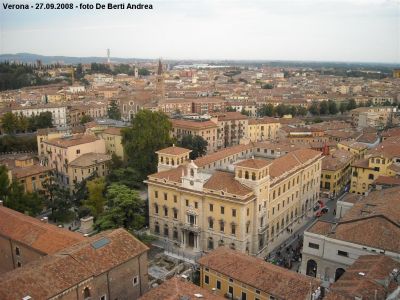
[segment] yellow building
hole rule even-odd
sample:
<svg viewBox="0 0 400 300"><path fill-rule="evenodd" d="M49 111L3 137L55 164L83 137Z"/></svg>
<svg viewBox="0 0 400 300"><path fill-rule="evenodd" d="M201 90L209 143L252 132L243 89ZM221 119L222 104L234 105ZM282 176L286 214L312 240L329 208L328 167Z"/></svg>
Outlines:
<svg viewBox="0 0 400 300"><path fill-rule="evenodd" d="M255 142L263 141L268 140L275 140L277 137L277 133L281 126L278 119L265 117L261 119L249 119L247 128L247 132L246 137L250 139L250 141Z"/></svg>
<svg viewBox="0 0 400 300"><path fill-rule="evenodd" d="M268 263L261 259L254 257L224 247L220 247L197 260L200 267L200 286L220 296L224 296L229 299L254 300L288 299L305 300L312 299L312 293L320 293L320 280L294 272L278 266Z"/></svg>
<svg viewBox="0 0 400 300"><path fill-rule="evenodd" d="M108 174L108 164L111 160L111 156L106 154L96 153L87 153L80 156L74 160L69 163L68 175L72 184L80 183L82 181L93 176L103 177Z"/></svg>
<svg viewBox="0 0 400 300"><path fill-rule="evenodd" d="M348 151L353 154L355 159L362 159L365 155L367 153L368 147L364 144L354 141L342 141L337 144L337 148L341 150L345 150Z"/></svg>
<svg viewBox="0 0 400 300"><path fill-rule="evenodd" d="M60 184L73 188L74 183L70 177L71 173L69 171L69 164L81 156L88 153L94 153L105 154L106 152L104 140L96 138L95 136L89 135L79 135L71 136L73 135L49 140L43 142L46 150L44 159L43 160L44 164L54 169Z"/></svg>
<svg viewBox="0 0 400 300"><path fill-rule="evenodd" d="M65 133L56 130L54 129L49 128L45 129L38 129L37 134L37 139L38 153L39 157L44 157L46 153L46 148L44 142L48 140L59 138L61 138Z"/></svg>
<svg viewBox="0 0 400 300"><path fill-rule="evenodd" d="M351 164L354 160L354 156L351 152L344 150L335 150L332 154L325 156L322 161L321 182L321 192L330 197L335 197L341 194L349 183L351 178Z"/></svg>
<svg viewBox="0 0 400 300"><path fill-rule="evenodd" d="M259 154L259 158L255 158L257 148L250 144L235 146L204 156L193 161L188 161L190 150L177 147L171 147L157 151L159 164L157 173L148 176L148 189L150 228L151 233L162 236L171 244L197 252L211 250L220 245L227 245L232 248L255 255L264 256L289 236L290 229L296 230L306 222L307 215L312 216L312 208L318 199L321 169L321 153L310 149L295 150L283 156L271 161Z"/></svg>
<svg viewBox="0 0 400 300"><path fill-rule="evenodd" d="M210 153L216 151L218 146L218 125L210 120L200 121L191 120L175 119L171 119L172 126L171 135L178 140L181 140L183 136L188 135L197 136L201 136L207 143L207 153Z"/></svg>
<svg viewBox="0 0 400 300"><path fill-rule="evenodd" d="M375 149L369 151L366 155L364 159L359 160L352 164L352 172L350 193L364 194L369 191L371 184L380 176L395 176L400 174L400 137L393 137L387 139L376 147Z"/></svg>
<svg viewBox="0 0 400 300"><path fill-rule="evenodd" d="M11 174L12 181L16 181L20 183L24 188L24 192L46 192L43 184L53 171L53 168L47 166L43 166L36 163L33 157L26 156L15 159L15 167L10 170Z"/></svg>
<svg viewBox="0 0 400 300"><path fill-rule="evenodd" d="M121 128L114 127L110 127L101 132L100 135L105 142L105 145L107 153L116 155L123 160L125 159L124 150L124 148L122 144L122 137Z"/></svg>

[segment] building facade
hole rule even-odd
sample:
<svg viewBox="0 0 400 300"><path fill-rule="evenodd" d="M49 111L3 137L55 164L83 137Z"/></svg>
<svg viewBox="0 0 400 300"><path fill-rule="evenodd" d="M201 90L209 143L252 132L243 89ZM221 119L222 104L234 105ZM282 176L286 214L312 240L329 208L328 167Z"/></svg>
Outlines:
<svg viewBox="0 0 400 300"><path fill-rule="evenodd" d="M261 256L265 255L288 236L291 229L296 229L304 223L318 199L321 173L321 153L310 149L296 150L272 161L264 158L253 158L257 150L251 145L237 145L191 161L187 160L190 151L182 148L172 147L158 151L159 173L149 175L147 182L149 202L150 230L152 234L162 236L172 245L192 250L196 252L212 250L219 245L225 245L243 252Z"/></svg>

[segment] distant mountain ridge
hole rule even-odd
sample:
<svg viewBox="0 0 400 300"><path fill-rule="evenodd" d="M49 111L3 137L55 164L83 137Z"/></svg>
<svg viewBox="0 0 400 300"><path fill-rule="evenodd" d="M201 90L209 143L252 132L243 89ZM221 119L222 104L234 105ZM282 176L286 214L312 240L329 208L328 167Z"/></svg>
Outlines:
<svg viewBox="0 0 400 300"><path fill-rule="evenodd" d="M29 53L18 53L14 54L0 54L0 62L9 61L16 61L26 63L34 63L38 60L41 60L43 64L51 64L59 62L66 64L76 64L81 63L85 64L90 63L107 63L107 57L95 57L97 56L89 57L82 57L60 56L48 56ZM120 58L110 57L112 62L123 63L133 63L136 61L146 61L146 59L128 58Z"/></svg>
<svg viewBox="0 0 400 300"><path fill-rule="evenodd" d="M245 60L241 59L235 60L229 59L225 60L209 59L184 59L180 60L176 59L164 59L165 62L169 62L172 66L178 64L206 63L213 64L235 66L241 66L245 65L250 66L257 66L266 65L272 67L300 67L304 68L308 67L315 68L352 68L361 69L365 68L372 69L382 69L388 71L394 68L400 68L400 63L383 63L361 62L310 61L278 60ZM107 63L107 57L97 57L99 56L85 57L57 56L48 56L29 53L18 53L14 54L0 54L0 62L9 61L16 61L26 63L34 63L38 60L41 60L43 64L52 64L56 63L73 64L84 63L82 64L97 63ZM124 63L147 62L155 61L155 58L128 58L110 57L111 61L115 63Z"/></svg>

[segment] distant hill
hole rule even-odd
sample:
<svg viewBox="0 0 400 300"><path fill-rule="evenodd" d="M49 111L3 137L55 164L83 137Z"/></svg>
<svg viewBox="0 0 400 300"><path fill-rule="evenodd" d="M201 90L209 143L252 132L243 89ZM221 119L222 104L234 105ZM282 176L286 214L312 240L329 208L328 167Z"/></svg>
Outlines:
<svg viewBox="0 0 400 300"><path fill-rule="evenodd" d="M41 60L43 64L63 63L64 64L76 64L81 63L85 64L90 63L105 63L108 59L105 57L81 57L59 56L46 56L28 53L18 53L14 54L0 54L0 62L9 61L21 62L26 63L34 63L38 60ZM145 59L127 58L119 58L111 57L111 62L126 63L133 63L139 61L146 61Z"/></svg>
<svg viewBox="0 0 400 300"><path fill-rule="evenodd" d="M235 67L244 67L242 66L255 67L267 66L274 67L289 67L312 68L321 69L325 68L354 69L364 69L381 71L389 74L393 68L400 68L400 64L390 63L374 63L352 62L307 61L263 60L201 60L188 60L163 60L173 66L179 64L208 63L209 64L223 65ZM0 62L9 61L28 63L34 63L38 60L41 60L43 64L47 64L62 63L66 64L91 63L105 63L108 59L105 57L81 57L59 56L47 56L28 53L18 53L14 54L0 54ZM146 59L136 58L125 58L111 57L111 62L122 63L147 62L156 60L150 58Z"/></svg>

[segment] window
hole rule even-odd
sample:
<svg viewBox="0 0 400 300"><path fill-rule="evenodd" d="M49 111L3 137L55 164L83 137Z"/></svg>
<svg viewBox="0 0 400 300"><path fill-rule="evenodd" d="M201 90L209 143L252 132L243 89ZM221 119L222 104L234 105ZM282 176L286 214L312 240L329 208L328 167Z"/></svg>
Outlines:
<svg viewBox="0 0 400 300"><path fill-rule="evenodd" d="M247 208L247 216L249 216L249 208Z"/></svg>
<svg viewBox="0 0 400 300"><path fill-rule="evenodd" d="M155 198L158 198L158 191L154 191Z"/></svg>
<svg viewBox="0 0 400 300"><path fill-rule="evenodd" d="M139 283L139 279L138 276L135 276L133 279L133 286L135 286Z"/></svg>
<svg viewBox="0 0 400 300"><path fill-rule="evenodd" d="M21 262L17 262L17 267L21 267L22 266Z"/></svg>
<svg viewBox="0 0 400 300"><path fill-rule="evenodd" d="M221 288L221 283L218 279L216 282L216 288L220 290Z"/></svg>
<svg viewBox="0 0 400 300"><path fill-rule="evenodd" d="M221 206L221 214L224 214L224 208L225 207Z"/></svg>
<svg viewBox="0 0 400 300"><path fill-rule="evenodd" d="M206 274L204 280L205 284L209 284L209 276L207 275Z"/></svg>
<svg viewBox="0 0 400 300"><path fill-rule="evenodd" d="M374 175L373 174L369 174L368 177L368 179L373 180L374 179Z"/></svg>
<svg viewBox="0 0 400 300"><path fill-rule="evenodd" d="M77 149L76 152L76 154L80 154L80 149Z"/></svg>
<svg viewBox="0 0 400 300"><path fill-rule="evenodd" d="M166 207L164 207L164 216L166 216L167 218L168 214L168 208Z"/></svg>
<svg viewBox="0 0 400 300"><path fill-rule="evenodd" d="M100 300L106 300L106 295L104 295L100 297Z"/></svg>
<svg viewBox="0 0 400 300"><path fill-rule="evenodd" d="M155 213L158 214L159 212L159 208L157 204L155 204Z"/></svg>
<svg viewBox="0 0 400 300"><path fill-rule="evenodd" d="M212 212L213 210L213 204L209 204L209 211Z"/></svg>
<svg viewBox="0 0 400 300"><path fill-rule="evenodd" d="M177 196L175 194L173 197L174 199L174 203L178 202L177 201Z"/></svg>
<svg viewBox="0 0 400 300"><path fill-rule="evenodd" d="M168 200L168 196L167 193L164 193L164 200Z"/></svg>
<svg viewBox="0 0 400 300"><path fill-rule="evenodd" d="M235 224L231 224L231 234L234 235L235 235L236 231L236 225Z"/></svg>
<svg viewBox="0 0 400 300"><path fill-rule="evenodd" d="M91 295L90 291L88 287L86 287L83 292L84 296L84 299L87 299L91 297Z"/></svg>
<svg viewBox="0 0 400 300"><path fill-rule="evenodd" d="M232 209L232 217L236 217L236 209Z"/></svg>
<svg viewBox="0 0 400 300"><path fill-rule="evenodd" d="M221 221L220 224L220 231L223 232L224 232L224 221Z"/></svg>
<svg viewBox="0 0 400 300"><path fill-rule="evenodd" d="M20 248L19 247L15 247L15 254L18 256L20 256Z"/></svg>
<svg viewBox="0 0 400 300"><path fill-rule="evenodd" d="M337 254L340 256L348 257L348 252L344 251L338 250Z"/></svg>
<svg viewBox="0 0 400 300"><path fill-rule="evenodd" d="M315 249L319 249L319 244L311 243L310 241L309 246L309 247Z"/></svg>
<svg viewBox="0 0 400 300"><path fill-rule="evenodd" d="M198 202L195 202L195 207L197 210L198 206Z"/></svg>
<svg viewBox="0 0 400 300"><path fill-rule="evenodd" d="M178 214L178 210L175 208L173 211L173 218L176 219L177 219Z"/></svg>
<svg viewBox="0 0 400 300"><path fill-rule="evenodd" d="M186 200L185 203L186 201L186 206L189 206L189 200L187 198Z"/></svg>
<svg viewBox="0 0 400 300"><path fill-rule="evenodd" d="M247 300L247 294L244 292L242 292L241 296L241 300Z"/></svg>
<svg viewBox="0 0 400 300"><path fill-rule="evenodd" d="M213 225L214 221L212 218L209 218L209 229L213 229Z"/></svg>

